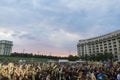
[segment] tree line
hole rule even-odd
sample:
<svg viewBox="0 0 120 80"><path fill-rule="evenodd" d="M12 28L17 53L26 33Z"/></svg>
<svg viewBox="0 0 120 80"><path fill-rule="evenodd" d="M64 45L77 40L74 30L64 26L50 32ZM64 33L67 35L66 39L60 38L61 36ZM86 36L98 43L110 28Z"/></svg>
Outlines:
<svg viewBox="0 0 120 80"><path fill-rule="evenodd" d="M9 56L16 57L21 57L34 58L45 58L55 60L64 59L68 59L70 61L75 61L80 59L80 57L75 55L76 56L70 55L67 57L54 56L48 55L41 55L37 54L33 55L32 53L30 54L26 53L22 54L24 53L15 53L17 52L13 53Z"/></svg>
<svg viewBox="0 0 120 80"><path fill-rule="evenodd" d="M113 55L112 53L103 53L105 54L101 53L96 53L98 54L89 54L91 55L86 54L79 57L82 59L88 61L112 61L116 60Z"/></svg>
<svg viewBox="0 0 120 80"><path fill-rule="evenodd" d="M116 60L113 55L112 53L106 53L102 54L104 53L91 54L89 55L87 54L79 56L74 55L76 56L70 55L67 57L54 56L50 55L42 55L38 54L26 53L21 53L13 52L15 53L10 53L12 54L8 56L2 55L0 56L3 57L1 56L6 57L16 57L29 58L42 58L54 60L64 59L68 59L70 61L74 61L78 60L82 59L80 60L91 61L115 61Z"/></svg>
<svg viewBox="0 0 120 80"><path fill-rule="evenodd" d="M13 57L22 57L27 58L25 57L30 58L45 58L54 60L63 59L67 59L67 57L63 57L57 56L47 55L35 54L34 55L31 53L20 53L14 52L13 54L12 52L10 56Z"/></svg>

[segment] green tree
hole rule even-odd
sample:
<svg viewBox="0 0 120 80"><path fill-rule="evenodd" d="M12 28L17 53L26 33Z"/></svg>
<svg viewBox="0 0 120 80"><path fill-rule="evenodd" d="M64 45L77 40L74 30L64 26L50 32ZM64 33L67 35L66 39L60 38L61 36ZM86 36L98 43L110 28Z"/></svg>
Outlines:
<svg viewBox="0 0 120 80"><path fill-rule="evenodd" d="M104 55L101 53L97 53L96 56L96 60L98 61L102 61L100 60L104 61Z"/></svg>
<svg viewBox="0 0 120 80"><path fill-rule="evenodd" d="M68 58L69 61L75 61L80 59L80 57L71 55L69 55Z"/></svg>
<svg viewBox="0 0 120 80"><path fill-rule="evenodd" d="M87 54L85 54L84 58L87 62L89 59L89 55Z"/></svg>
<svg viewBox="0 0 120 80"><path fill-rule="evenodd" d="M113 54L111 53L106 52L105 54L104 52L104 60L108 61L108 60L112 61L113 57Z"/></svg>
<svg viewBox="0 0 120 80"><path fill-rule="evenodd" d="M94 54L90 54L89 57L91 61L95 61L96 59L96 55Z"/></svg>
<svg viewBox="0 0 120 80"><path fill-rule="evenodd" d="M84 60L84 55L82 55L81 54L80 59Z"/></svg>

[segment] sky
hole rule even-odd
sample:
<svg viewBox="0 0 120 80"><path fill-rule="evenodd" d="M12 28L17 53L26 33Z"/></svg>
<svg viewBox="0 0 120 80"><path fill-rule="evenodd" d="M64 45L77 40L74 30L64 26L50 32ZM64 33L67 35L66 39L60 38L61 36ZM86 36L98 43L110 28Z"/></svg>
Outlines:
<svg viewBox="0 0 120 80"><path fill-rule="evenodd" d="M14 46L13 47L13 51L11 52L23 52L37 54L51 55L60 56L67 56L71 54L73 55L77 55L77 49L76 45L80 39L86 39L106 34L120 29L120 0L0 0L0 40L8 40L13 41Z"/></svg>

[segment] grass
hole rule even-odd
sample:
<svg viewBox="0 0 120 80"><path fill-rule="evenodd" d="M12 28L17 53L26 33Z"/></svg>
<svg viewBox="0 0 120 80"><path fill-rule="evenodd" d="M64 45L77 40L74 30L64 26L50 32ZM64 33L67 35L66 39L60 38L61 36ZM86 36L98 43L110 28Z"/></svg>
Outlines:
<svg viewBox="0 0 120 80"><path fill-rule="evenodd" d="M25 60L27 62L45 62L49 60L50 59L44 58L35 58L23 57L7 57L9 56L5 57L4 56L0 57L0 62L19 62L21 60Z"/></svg>

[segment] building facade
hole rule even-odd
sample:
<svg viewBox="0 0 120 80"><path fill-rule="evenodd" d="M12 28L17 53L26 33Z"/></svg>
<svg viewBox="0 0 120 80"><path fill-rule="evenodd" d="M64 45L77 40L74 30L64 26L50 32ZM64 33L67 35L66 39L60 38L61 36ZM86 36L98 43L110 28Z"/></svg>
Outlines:
<svg viewBox="0 0 120 80"><path fill-rule="evenodd" d="M11 41L5 40L1 40L0 43L0 55L10 55L12 51L13 42Z"/></svg>
<svg viewBox="0 0 120 80"><path fill-rule="evenodd" d="M89 54L104 53L106 52L111 53L113 54L115 58L118 58L120 55L120 30L113 32L108 34L96 37L90 39L80 40L79 41L77 45L78 54L79 56L82 55L88 54L89 56Z"/></svg>

